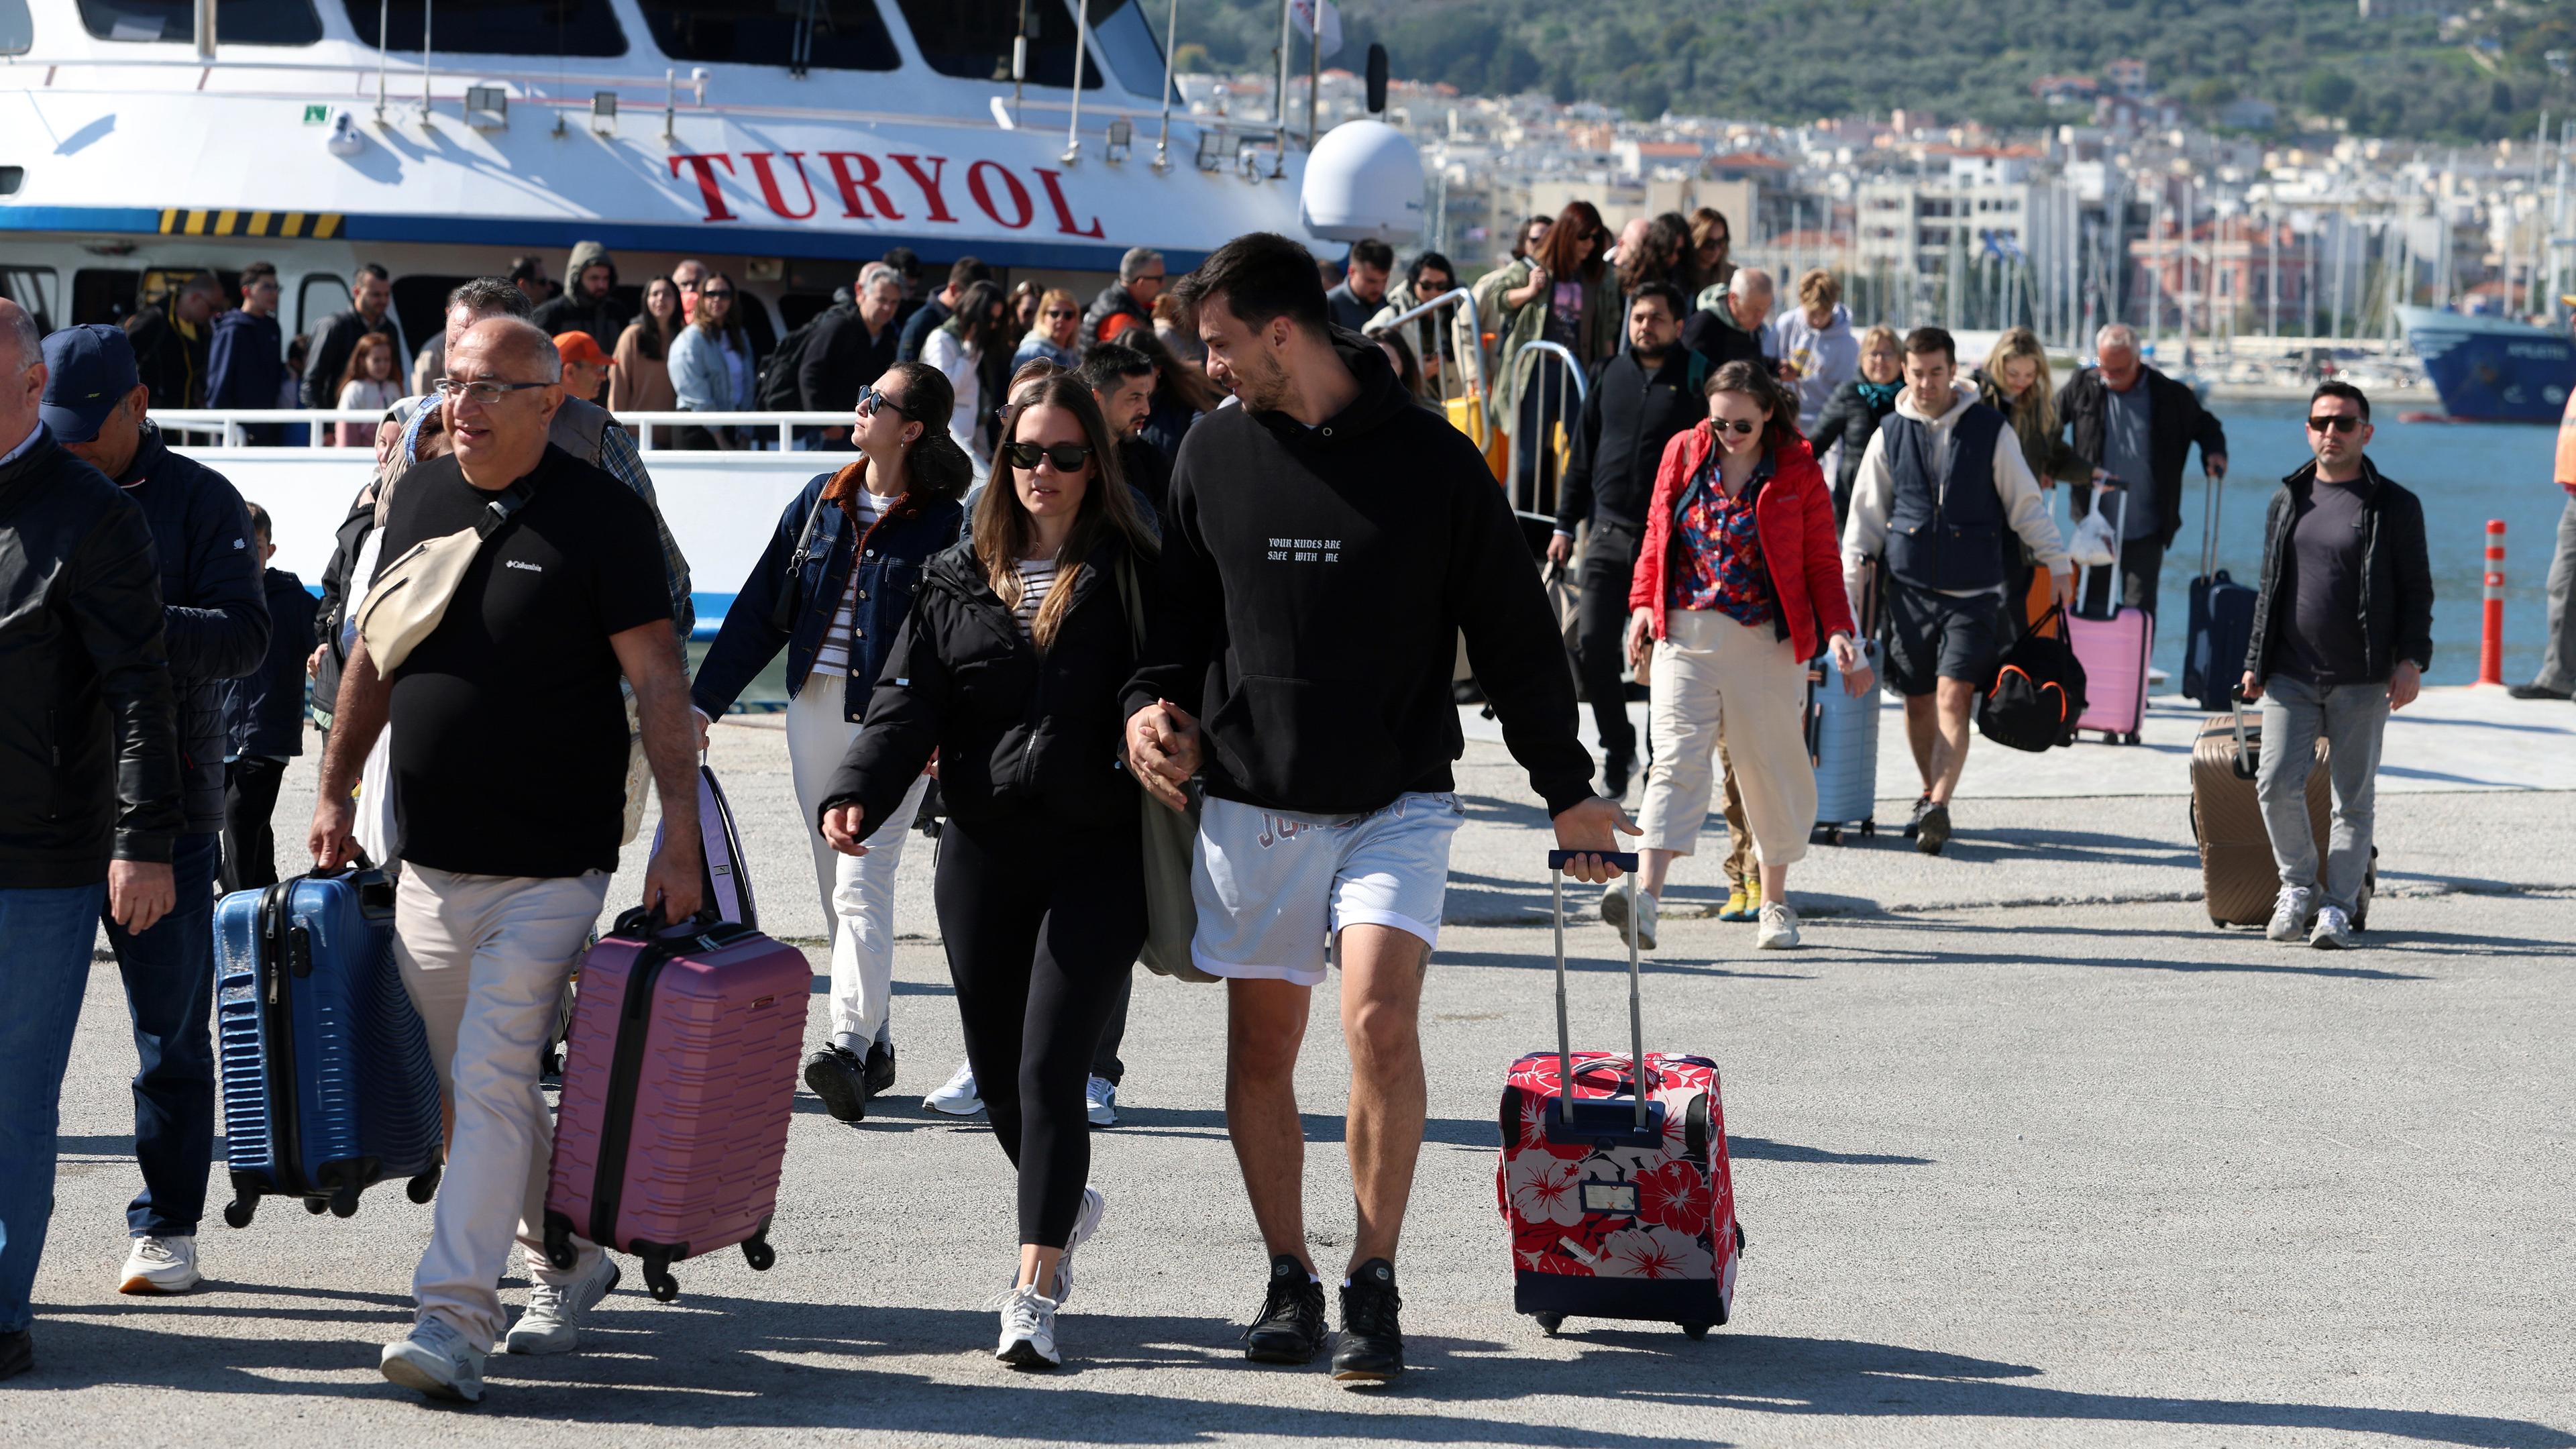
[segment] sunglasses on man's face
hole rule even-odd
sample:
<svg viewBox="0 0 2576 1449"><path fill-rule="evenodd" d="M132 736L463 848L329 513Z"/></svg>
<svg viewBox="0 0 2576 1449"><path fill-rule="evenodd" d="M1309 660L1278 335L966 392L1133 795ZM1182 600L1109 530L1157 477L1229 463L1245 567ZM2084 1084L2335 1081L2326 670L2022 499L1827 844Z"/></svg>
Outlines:
<svg viewBox="0 0 2576 1449"><path fill-rule="evenodd" d="M1091 448L1085 444L1065 443L1047 445L1025 442L1012 442L1004 447L1003 452L1012 465L1023 470L1035 470L1042 460L1052 462L1057 472L1069 474L1083 468L1091 454Z"/></svg>
<svg viewBox="0 0 2576 1449"><path fill-rule="evenodd" d="M2325 415L2309 417L2308 426L2311 431L2321 434L2331 431L2348 432L2356 431L2362 424L2362 419L2354 415Z"/></svg>

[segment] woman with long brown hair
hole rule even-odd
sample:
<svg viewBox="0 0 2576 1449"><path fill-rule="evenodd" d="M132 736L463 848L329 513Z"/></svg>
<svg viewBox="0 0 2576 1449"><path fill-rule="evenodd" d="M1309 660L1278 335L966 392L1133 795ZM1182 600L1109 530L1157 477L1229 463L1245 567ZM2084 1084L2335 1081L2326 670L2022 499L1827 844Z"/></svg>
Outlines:
<svg viewBox="0 0 2576 1449"><path fill-rule="evenodd" d="M681 328L685 326L678 286L667 276L655 276L644 286L642 314L622 332L614 351L609 398L610 411L619 413L675 410L678 399L670 381L669 352Z"/></svg>
<svg viewBox="0 0 2576 1449"><path fill-rule="evenodd" d="M723 272L710 272L697 284L695 313L689 325L680 329L668 352L669 373L680 409L693 412L748 411L753 405L753 372L750 345L739 317L741 303L735 282ZM729 427L688 427L681 429L679 447L702 449L736 447L735 431Z"/></svg>
<svg viewBox="0 0 2576 1449"><path fill-rule="evenodd" d="M2059 482L2101 484L2108 475L2089 464L2063 436L2045 347L2032 329L2017 325L1999 336L1982 370L1973 377L1981 401L2005 414L2033 476L2044 493ZM2035 614L2045 608L2045 600L2030 599L2038 568L2036 556L2016 537L2010 546L2007 592L2016 612Z"/></svg>
<svg viewBox="0 0 2576 1449"><path fill-rule="evenodd" d="M813 477L781 513L761 558L743 584L691 686L702 734L784 650L790 699L784 721L793 788L808 819L819 811L825 789L857 734L888 647L909 612L926 562L959 538L971 462L948 435L949 384L937 369L914 362L895 364L859 394L851 431L856 460ZM830 1036L806 1060L803 1079L836 1119L862 1120L869 1100L893 1085L896 1068L890 1021L895 870L905 838L928 784L917 776L869 839L878 849L862 859L838 854L818 831L809 837L824 919L830 926Z"/></svg>
<svg viewBox="0 0 2576 1449"><path fill-rule="evenodd" d="M820 823L837 848L856 853L937 751L949 823L943 831L934 894L970 1063L998 1142L1017 1170L1018 1270L1002 1306L997 1359L1020 1368L1057 1366L1056 1313L1072 1288L1071 1256L1100 1225L1106 1199L1086 1181L1091 1160L1085 1089L1095 1050L1147 931L1137 785L1118 768L1124 720L1118 697L1135 664L1130 592L1159 547L1118 473L1116 443L1087 385L1066 373L1024 385L1005 414L996 475L977 500L969 539L931 559L915 606L894 643L859 735L825 797Z"/></svg>
<svg viewBox="0 0 2576 1449"><path fill-rule="evenodd" d="M1515 364L1524 346L1541 340L1565 346L1584 370L1618 350L1622 320L1616 275L1603 261L1610 239L1596 208L1586 200L1569 201L1530 256L1497 269L1476 284L1478 311L1501 336L1495 393L1501 425L1518 441L1524 481L1552 475L1539 473L1546 419L1571 420L1575 402L1574 381L1561 361L1543 353L1526 368Z"/></svg>
<svg viewBox="0 0 2576 1449"><path fill-rule="evenodd" d="M987 280L968 287L951 316L934 330L923 346L921 360L939 369L949 379L955 399L949 427L952 436L977 462L979 471L990 461L990 450L981 425L986 394L985 373L988 360L999 366L1007 357L1010 345L1004 293Z"/></svg>

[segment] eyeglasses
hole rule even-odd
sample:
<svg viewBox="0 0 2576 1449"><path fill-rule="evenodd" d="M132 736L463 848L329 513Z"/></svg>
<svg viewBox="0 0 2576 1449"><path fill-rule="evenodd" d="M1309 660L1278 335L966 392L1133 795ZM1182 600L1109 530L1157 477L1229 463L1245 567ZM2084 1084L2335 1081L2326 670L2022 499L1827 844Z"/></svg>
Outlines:
<svg viewBox="0 0 2576 1449"><path fill-rule="evenodd" d="M2353 415L2332 415L2328 416L2313 416L2307 419L2309 430L2322 434L2330 431L2353 432L2362 425L2363 419Z"/></svg>
<svg viewBox="0 0 2576 1449"><path fill-rule="evenodd" d="M1135 281L1161 283L1167 279L1166 273L1140 275Z"/></svg>
<svg viewBox="0 0 2576 1449"><path fill-rule="evenodd" d="M872 418L880 407L889 409L906 418L913 417L901 401L883 394L872 387L862 391L857 400L856 407L857 416L864 420Z"/></svg>
<svg viewBox="0 0 2576 1449"><path fill-rule="evenodd" d="M464 381L443 377L435 381L434 388L443 397L453 400L468 398L487 407L495 403L507 394L559 385L551 382L518 382Z"/></svg>
<svg viewBox="0 0 2576 1449"><path fill-rule="evenodd" d="M1712 418L1713 429L1719 432L1731 431L1739 436L1753 434L1762 424L1758 422L1746 420L1729 420Z"/></svg>
<svg viewBox="0 0 2576 1449"><path fill-rule="evenodd" d="M729 289L700 288L699 294L702 300L717 300L730 301L735 295L733 291Z"/></svg>
<svg viewBox="0 0 2576 1449"><path fill-rule="evenodd" d="M1092 451L1088 445L1069 443L1046 445L1023 442L1013 442L1004 446L1003 452L1013 466L1023 470L1035 470L1043 459L1052 462L1058 472L1070 473L1082 468L1087 463Z"/></svg>
<svg viewBox="0 0 2576 1449"><path fill-rule="evenodd" d="M1079 313L1073 310L1065 309L1049 309L1043 315L1050 319L1078 319Z"/></svg>

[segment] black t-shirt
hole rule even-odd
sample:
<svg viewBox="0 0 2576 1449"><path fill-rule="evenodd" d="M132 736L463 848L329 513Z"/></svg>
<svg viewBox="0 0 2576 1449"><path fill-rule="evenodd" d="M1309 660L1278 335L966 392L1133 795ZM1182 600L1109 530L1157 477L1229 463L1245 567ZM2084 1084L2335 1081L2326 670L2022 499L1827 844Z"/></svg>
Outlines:
<svg viewBox="0 0 2576 1449"><path fill-rule="evenodd" d="M2292 605L2273 667L2292 677L2320 687L2365 681L2369 672L2362 634L2360 595L2365 560L2366 516L2359 484L2335 484L2317 479L2296 506L2276 589L2288 594Z"/></svg>
<svg viewBox="0 0 2576 1449"><path fill-rule="evenodd" d="M533 497L478 552L439 624L393 675L391 705L393 795L405 860L462 873L555 878L616 869L622 829L629 736L611 635L672 617L653 512L610 475L550 446L525 482ZM419 542L472 527L494 495L471 486L451 453L412 468L396 489L379 556L389 562Z"/></svg>

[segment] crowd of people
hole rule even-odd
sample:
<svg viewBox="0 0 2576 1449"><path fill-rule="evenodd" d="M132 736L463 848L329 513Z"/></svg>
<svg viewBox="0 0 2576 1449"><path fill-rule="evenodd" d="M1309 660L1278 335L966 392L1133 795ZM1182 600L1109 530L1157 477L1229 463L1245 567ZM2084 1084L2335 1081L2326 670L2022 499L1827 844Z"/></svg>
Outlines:
<svg viewBox="0 0 2576 1449"><path fill-rule="evenodd" d="M1465 284L1447 258L1358 243L1332 286L1300 242L1241 236L1177 279L1140 247L1086 309L1061 289L1003 287L971 258L907 315L908 253L868 263L795 352L798 401L846 414L849 456L790 499L692 679L690 574L615 406L736 406L766 386L736 346L732 280L689 262L621 315L605 251L579 250L562 296L529 264L454 288L422 376L358 440L376 451L318 592L270 568L266 515L158 436L149 329L79 326L49 336L0 303L0 563L40 604L0 626L27 663L0 715L0 763L21 806L0 820L0 916L18 1008L0 1034L0 1377L31 1362L29 1293L50 1212L55 1110L94 931L105 921L135 1016L138 1165L124 1292L192 1288L213 1125L210 916L215 892L275 879L268 827L307 674L325 737L309 848L316 865L397 860L396 957L453 1118L411 1330L380 1356L389 1380L476 1401L488 1352L571 1352L620 1273L596 1243L550 1261L538 1230L552 1126L536 1077L560 999L634 825L638 749L665 821L643 900L675 920L701 905L695 764L712 725L783 651L791 774L830 938L830 1025L801 1074L832 1116L854 1122L896 1081L891 995L895 864L934 787L941 803L935 898L968 1058L928 1102L988 1118L1017 1175L1018 1247L996 1357L1053 1367L1076 1254L1108 1213L1087 1134L1113 1121L1134 964L1225 983L1228 1126L1267 1259L1247 1357L1306 1364L1325 1348L1327 1287L1303 1223L1304 1140L1293 1083L1313 993L1338 966L1357 1233L1338 1274L1337 1379L1391 1380L1405 1364L1394 1265L1427 1107L1418 1011L1462 807L1453 672L1462 653L1579 880L1609 885L1629 837L1642 843L1641 894L1610 886L1601 918L1651 948L1662 891L1717 804L1728 821L1730 905L1768 949L1802 944L1786 877L1814 828L1818 788L1800 717L1814 660L1854 696L1896 691L1922 786L1908 834L1938 854L1968 750L1968 712L2032 594L2071 603L2075 582L2042 490L2139 497L2108 591L2151 611L2189 445L2223 472L2224 434L2108 327L2092 368L2055 390L2035 338L2009 332L1972 379L1941 329L1853 331L1830 275L1809 273L1776 318L1770 277L1732 264L1723 216L1649 218L1614 241L1581 202L1523 229L1509 261L1472 284L1493 337L1554 342L1588 372L1546 557L1581 580L1574 671L1524 534L1478 443L1426 405L1425 373L1486 366L1488 338L1393 320ZM2420 505L2368 462L2369 400L2332 382L2310 404L2310 463L2274 496L2243 692L2265 711L2262 795L2282 881L2271 936L2351 946L2381 729L2429 663L2431 594ZM440 622L388 669L345 624L376 559L498 517ZM317 370L385 387L385 278L371 269L308 350ZM275 340L273 271L227 326L183 288L172 319L232 339L220 377ZM2306 829L2304 761L2330 740L2336 831L2321 858ZM1639 820L1622 808L1641 748L1626 709L1632 675L1651 701ZM1489 380L1507 428L1549 420L1504 371ZM515 1238L534 1283L515 1322L498 1295ZM1149 938L1176 898L1196 924L1167 954ZM1186 865L1150 844L1169 819L1187 822ZM1595 709L1602 781L1578 733L1578 695ZM398 833L360 809L389 792Z"/></svg>

